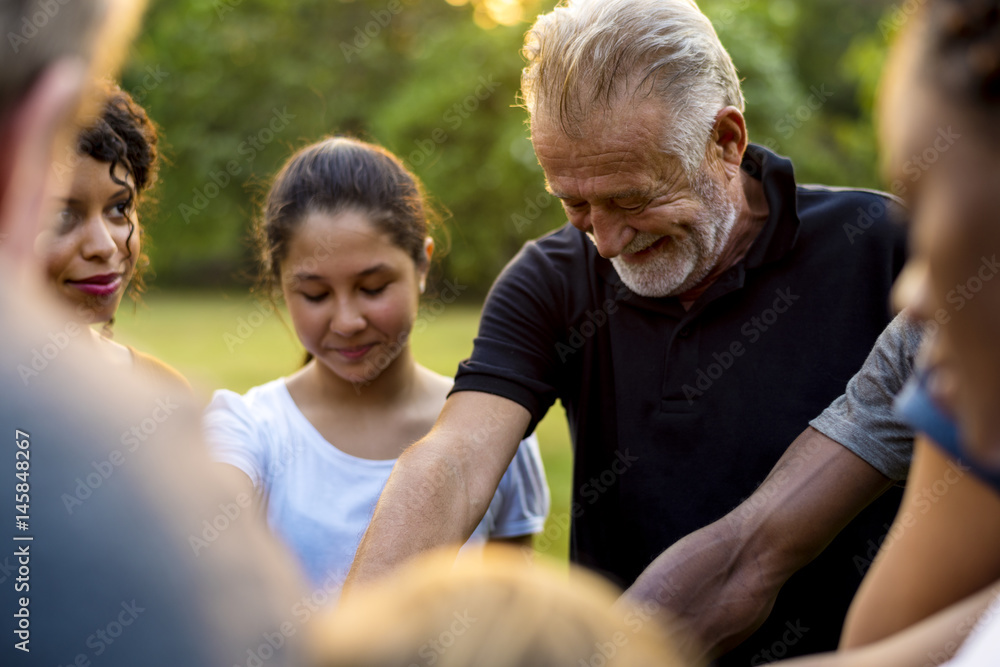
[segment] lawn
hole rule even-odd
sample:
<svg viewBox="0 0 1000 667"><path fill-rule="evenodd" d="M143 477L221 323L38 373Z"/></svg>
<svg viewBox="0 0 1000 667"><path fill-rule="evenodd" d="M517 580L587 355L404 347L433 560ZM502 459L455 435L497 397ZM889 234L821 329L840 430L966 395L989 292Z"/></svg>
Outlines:
<svg viewBox="0 0 1000 667"><path fill-rule="evenodd" d="M128 301L120 308L115 325L115 339L162 359L186 375L206 402L215 388L227 388L240 392L295 370L301 362L303 354L286 315L275 313L269 304L243 295L198 292L194 293L156 293L145 298L143 304L133 307ZM567 560L569 531L562 527L566 524L552 519L568 517L571 480L571 451L564 413L558 403L537 429L552 498L552 508L544 536L536 538L536 550L563 561ZM480 313L477 305L449 305L439 313L424 313L428 327L413 336L414 355L420 363L441 374L453 375L459 362L469 356Z"/></svg>

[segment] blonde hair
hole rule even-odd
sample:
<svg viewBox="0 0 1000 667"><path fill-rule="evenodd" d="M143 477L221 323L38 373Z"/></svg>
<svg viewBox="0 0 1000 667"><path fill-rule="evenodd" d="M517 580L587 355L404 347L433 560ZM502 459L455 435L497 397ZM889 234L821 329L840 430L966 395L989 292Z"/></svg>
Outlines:
<svg viewBox="0 0 1000 667"><path fill-rule="evenodd" d="M399 667L433 665L441 667L575 667L582 665L603 665L609 667L679 667L686 664L657 619L640 609L612 608L620 592L598 576L574 567L568 576L550 565L530 564L516 549L488 546L482 559L461 559L456 565L453 551L442 551L422 556L373 587L353 591L338 608L312 628L319 660L313 664L334 667Z"/></svg>
<svg viewBox="0 0 1000 667"><path fill-rule="evenodd" d="M673 117L669 127L664 129L664 150L680 158L690 176L701 164L717 112L727 105L743 111L745 104L735 66L719 40L712 24L692 0L566 0L550 13L540 16L526 35L522 53L528 62L522 73L522 95L524 104L533 118L540 114L557 119L566 133L573 137L572 128L598 104L609 110L629 96L645 95L658 97Z"/></svg>

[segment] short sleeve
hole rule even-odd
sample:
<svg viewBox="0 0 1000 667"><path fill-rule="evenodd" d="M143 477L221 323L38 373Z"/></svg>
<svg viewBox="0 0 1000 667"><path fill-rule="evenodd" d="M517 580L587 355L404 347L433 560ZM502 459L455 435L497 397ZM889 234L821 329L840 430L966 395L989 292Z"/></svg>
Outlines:
<svg viewBox="0 0 1000 667"><path fill-rule="evenodd" d="M219 390L214 393L211 401L204 411L202 422L202 430L213 459L239 468L250 478L256 491L261 492L267 478L267 460L266 441L245 397L228 390Z"/></svg>
<svg viewBox="0 0 1000 667"><path fill-rule="evenodd" d="M453 391L478 391L504 397L526 407L532 418L524 437L532 432L556 399L559 372L555 351L559 332L565 332L564 315L567 298L566 271L559 271L559 256L569 256L562 239L551 236L527 244L497 278L486 299L471 357L459 366Z"/></svg>
<svg viewBox="0 0 1000 667"><path fill-rule="evenodd" d="M489 537L494 538L503 538L534 534L542 531L550 508L550 495L536 435L532 434L520 443L513 460L502 478L490 509L493 514L493 525Z"/></svg>
<svg viewBox="0 0 1000 667"><path fill-rule="evenodd" d="M922 328L904 312L897 316L879 337L863 366L848 383L845 393L834 401L825 411L810 423L812 427L849 449L889 478L898 481L906 478L912 455L914 433L898 416L894 409L894 400L913 372L915 359L922 337Z"/></svg>

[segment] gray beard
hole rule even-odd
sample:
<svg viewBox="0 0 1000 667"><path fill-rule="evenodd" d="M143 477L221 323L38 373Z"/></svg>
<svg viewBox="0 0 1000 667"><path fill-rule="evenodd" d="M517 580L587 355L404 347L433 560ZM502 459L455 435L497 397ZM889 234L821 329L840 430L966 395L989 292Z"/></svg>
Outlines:
<svg viewBox="0 0 1000 667"><path fill-rule="evenodd" d="M680 239L672 237L665 246L654 251L654 255L638 265L628 263L618 256L610 260L626 287L641 296L657 298L679 295L695 287L715 268L735 225L738 210L724 189L700 169L691 186L705 206L704 213L687 229L688 235ZM645 249L664 237L646 232L639 232L622 252L628 254Z"/></svg>

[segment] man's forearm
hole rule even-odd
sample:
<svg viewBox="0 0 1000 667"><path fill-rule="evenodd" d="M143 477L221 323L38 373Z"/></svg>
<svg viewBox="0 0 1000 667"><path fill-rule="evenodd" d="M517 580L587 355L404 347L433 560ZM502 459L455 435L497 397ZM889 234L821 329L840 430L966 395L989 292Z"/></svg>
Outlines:
<svg viewBox="0 0 1000 667"><path fill-rule="evenodd" d="M473 516L467 487L461 469L428 447L413 447L401 456L382 494L369 527L359 547L345 586L377 579L410 558L424 551L447 544L453 544L458 548L471 534L481 517Z"/></svg>
<svg viewBox="0 0 1000 667"><path fill-rule="evenodd" d="M422 551L449 544L457 548L468 539L485 513L528 425L530 416L526 409L509 399L472 391L457 393L449 397L434 428L428 436L405 451L395 466L376 508L372 521L360 545L344 588L378 578Z"/></svg>
<svg viewBox="0 0 1000 667"><path fill-rule="evenodd" d="M715 655L733 647L752 633L767 617L781 586L792 574L816 557L851 519L889 486L891 481L841 445L809 427L792 444L763 483L748 499L720 520L678 541L657 558L625 594L635 602L653 601L665 607L704 642L709 651Z"/></svg>

